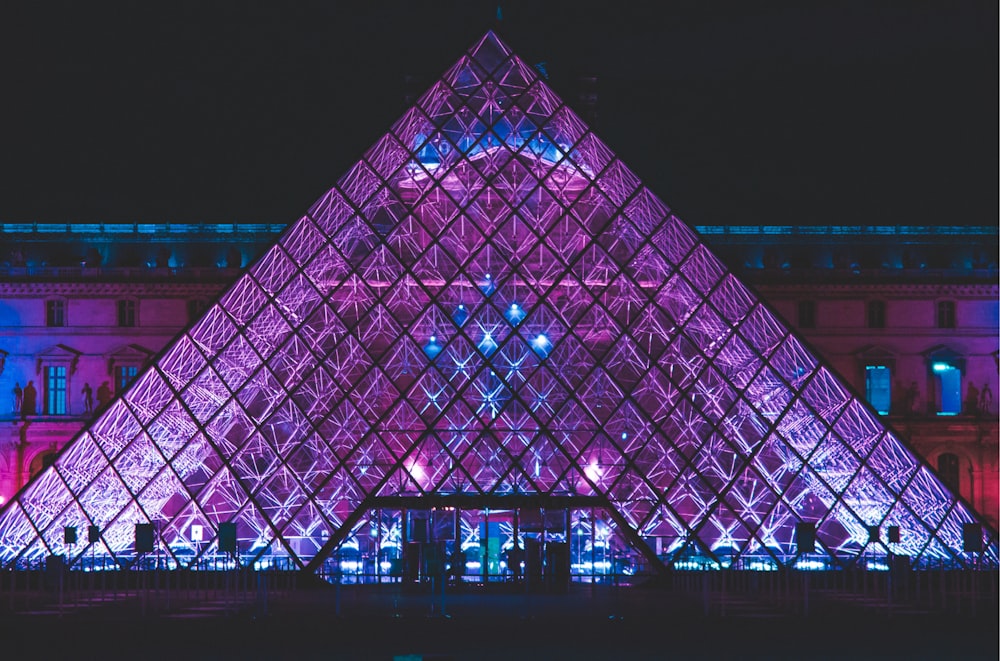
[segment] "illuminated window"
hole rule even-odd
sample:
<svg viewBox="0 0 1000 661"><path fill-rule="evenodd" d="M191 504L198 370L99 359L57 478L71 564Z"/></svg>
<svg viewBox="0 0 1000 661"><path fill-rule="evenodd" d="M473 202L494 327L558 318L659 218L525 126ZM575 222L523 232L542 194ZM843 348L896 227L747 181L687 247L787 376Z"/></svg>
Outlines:
<svg viewBox="0 0 1000 661"><path fill-rule="evenodd" d="M811 300L803 300L798 303L798 325L802 328L816 328L816 316L815 301Z"/></svg>
<svg viewBox="0 0 1000 661"><path fill-rule="evenodd" d="M890 413L891 391L891 369L884 365L866 365L865 369L866 387L866 399L880 415L886 415Z"/></svg>
<svg viewBox="0 0 1000 661"><path fill-rule="evenodd" d="M46 308L46 326L51 327L62 327L66 325L66 305L64 300L58 299L52 299L45 302Z"/></svg>
<svg viewBox="0 0 1000 661"><path fill-rule="evenodd" d="M937 303L937 309L936 324L938 328L952 329L956 327L955 303L952 301L941 301Z"/></svg>
<svg viewBox="0 0 1000 661"><path fill-rule="evenodd" d="M120 327L136 327L136 315L137 305L135 300L127 299L117 301L117 325Z"/></svg>
<svg viewBox="0 0 1000 661"><path fill-rule="evenodd" d="M936 388L937 408L937 415L956 415L961 413L962 402L961 391L962 371L958 366L939 360L932 362L931 368Z"/></svg>
<svg viewBox="0 0 1000 661"><path fill-rule="evenodd" d="M52 365L44 367L44 383L45 391L44 395L45 415L65 415L67 411L67 367L62 365Z"/></svg>
<svg viewBox="0 0 1000 661"><path fill-rule="evenodd" d="M867 307L867 328L885 328L886 316L886 306L884 301L869 301Z"/></svg>
<svg viewBox="0 0 1000 661"><path fill-rule="evenodd" d="M959 494L960 485L959 472L959 458L954 453L943 453L938 457L937 464L938 473L945 485L949 487L955 494Z"/></svg>
<svg viewBox="0 0 1000 661"><path fill-rule="evenodd" d="M114 368L114 378L116 391L121 391L125 389L137 375L139 370L138 366L132 365L116 365Z"/></svg>

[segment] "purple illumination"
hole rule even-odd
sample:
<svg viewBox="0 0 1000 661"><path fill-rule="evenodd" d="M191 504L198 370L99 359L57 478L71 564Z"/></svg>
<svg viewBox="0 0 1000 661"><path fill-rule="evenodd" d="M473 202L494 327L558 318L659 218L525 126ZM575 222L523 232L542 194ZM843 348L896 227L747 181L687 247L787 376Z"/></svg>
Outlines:
<svg viewBox="0 0 1000 661"><path fill-rule="evenodd" d="M154 523L160 546L178 565L219 553L218 524L234 521L243 560L264 564L280 559L311 567L339 548L357 550L361 536L399 547L399 526L371 505L378 498L441 495L591 497L586 506L565 505L571 516L563 529L582 554L573 566L608 567L610 546L648 545L646 560L682 567L693 558L714 568L736 561L765 570L797 562L796 523L816 523L817 551L808 558L824 566L854 562L868 553L909 555L917 567L939 562L997 567L996 534L984 527L985 550L976 556L963 552L963 525L981 521L727 269L548 87L489 32L409 111L189 329L0 513L0 561L5 565L65 553L70 563L101 555L117 562L132 558L135 523ZM462 549L477 547L485 527L463 510L456 525ZM99 542L66 546L62 528L95 524L102 530ZM900 542L870 541L871 527L899 526ZM591 521L595 501L608 516ZM514 530L498 527L508 545Z"/></svg>

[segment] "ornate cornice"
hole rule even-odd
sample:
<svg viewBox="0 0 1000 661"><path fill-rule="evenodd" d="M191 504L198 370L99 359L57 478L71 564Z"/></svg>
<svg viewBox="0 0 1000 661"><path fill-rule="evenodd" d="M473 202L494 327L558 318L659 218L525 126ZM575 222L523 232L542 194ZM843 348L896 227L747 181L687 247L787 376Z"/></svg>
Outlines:
<svg viewBox="0 0 1000 661"><path fill-rule="evenodd" d="M750 279L750 284L762 294L771 295L783 293L808 294L820 293L847 296L867 295L900 296L916 295L930 297L950 296L955 297L986 297L997 298L1000 294L1000 285L994 284L926 283L884 284L859 283L855 284L825 283L776 283L772 282L758 283Z"/></svg>
<svg viewBox="0 0 1000 661"><path fill-rule="evenodd" d="M173 298L178 297L213 297L231 283L228 279L210 282L52 282L46 281L24 282L0 282L0 298L37 298L47 296L90 296L113 297L132 296Z"/></svg>

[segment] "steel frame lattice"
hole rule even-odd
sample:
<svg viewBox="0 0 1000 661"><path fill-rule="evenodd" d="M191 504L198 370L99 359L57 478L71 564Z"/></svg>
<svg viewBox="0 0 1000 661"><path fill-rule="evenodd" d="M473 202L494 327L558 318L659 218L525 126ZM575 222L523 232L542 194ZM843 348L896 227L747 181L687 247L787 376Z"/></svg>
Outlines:
<svg viewBox="0 0 1000 661"><path fill-rule="evenodd" d="M171 560L182 565L217 552L219 523L232 521L248 561L275 555L310 568L332 551L331 539L346 539L376 495L521 494L599 496L634 539L661 540L661 560L763 558L775 566L796 562L795 525L803 521L816 524L816 557L830 565L850 563L868 552L906 554L917 567L938 563L997 567L996 533L959 498L746 287L493 32L488 32L302 218L291 224L270 249L37 477L0 513L0 562L7 566L62 553L71 565L82 557L107 556L117 563L132 559L135 523L154 523L158 542ZM63 527L99 525L100 541L67 546ZM982 552L964 552L965 524L982 525ZM899 543L886 541L887 526L899 526Z"/></svg>

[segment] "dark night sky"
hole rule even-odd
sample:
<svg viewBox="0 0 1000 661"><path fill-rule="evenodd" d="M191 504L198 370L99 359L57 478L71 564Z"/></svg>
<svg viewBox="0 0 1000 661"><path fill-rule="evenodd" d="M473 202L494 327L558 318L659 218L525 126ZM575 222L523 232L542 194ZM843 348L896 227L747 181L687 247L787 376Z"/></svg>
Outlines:
<svg viewBox="0 0 1000 661"><path fill-rule="evenodd" d="M545 61L553 89L574 106L579 74L598 76L598 133L653 190L691 224L995 224L998 198L997 7L995 0L848 0L837 2L504 2L498 33L529 63ZM288 222L300 216L403 112L404 74L420 76L421 92L493 24L497 3L480 1L328 2L11 2L0 9L0 51L3 91L0 101L0 222Z"/></svg>

